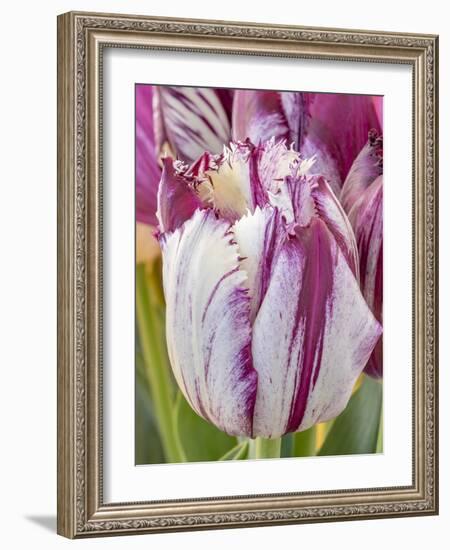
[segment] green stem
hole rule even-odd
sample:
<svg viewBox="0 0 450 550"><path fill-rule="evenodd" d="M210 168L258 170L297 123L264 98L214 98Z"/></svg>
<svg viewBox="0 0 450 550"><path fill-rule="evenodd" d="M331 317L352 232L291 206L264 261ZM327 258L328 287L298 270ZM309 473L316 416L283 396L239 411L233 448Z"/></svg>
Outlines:
<svg viewBox="0 0 450 550"><path fill-rule="evenodd" d="M281 449L281 438L268 439L257 437L255 441L255 458L259 459L264 458L279 458Z"/></svg>
<svg viewBox="0 0 450 550"><path fill-rule="evenodd" d="M383 407L381 407L378 432L376 448L376 453L383 453Z"/></svg>
<svg viewBox="0 0 450 550"><path fill-rule="evenodd" d="M148 277L146 264L137 264L136 269L136 315L137 323L146 371L149 381L151 396L161 440L167 461L172 462L185 462L185 456L175 430L174 419L174 398L169 365L163 337L161 333L161 319L156 305L152 304L148 290Z"/></svg>

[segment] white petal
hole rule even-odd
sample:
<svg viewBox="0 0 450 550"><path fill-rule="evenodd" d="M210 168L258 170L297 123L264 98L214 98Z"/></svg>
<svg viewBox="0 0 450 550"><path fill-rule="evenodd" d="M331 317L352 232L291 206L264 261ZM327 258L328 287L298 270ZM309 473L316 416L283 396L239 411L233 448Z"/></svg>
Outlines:
<svg viewBox="0 0 450 550"><path fill-rule="evenodd" d="M250 316L252 323L255 318L270 281L272 262L276 256L281 237L285 232L279 211L271 207L260 208L258 206L253 214L249 212L232 227L242 260L241 267L247 274L247 285L249 289L251 311Z"/></svg>
<svg viewBox="0 0 450 550"><path fill-rule="evenodd" d="M229 224L216 219L213 212L197 210L191 219L173 233L162 237L164 291L166 300L166 332L169 357L175 377L187 400L198 414L229 434L251 436L257 376L252 366L250 346L251 332L249 317L249 298L244 285L246 274L239 269L238 249L229 232Z"/></svg>

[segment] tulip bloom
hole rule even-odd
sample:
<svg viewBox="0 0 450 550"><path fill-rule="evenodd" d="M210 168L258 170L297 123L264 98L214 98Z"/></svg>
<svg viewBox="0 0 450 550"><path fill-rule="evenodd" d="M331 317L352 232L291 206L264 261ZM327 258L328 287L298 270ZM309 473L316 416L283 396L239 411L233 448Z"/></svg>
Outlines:
<svg viewBox="0 0 450 550"><path fill-rule="evenodd" d="M363 294L368 304L378 321L382 324L383 282L383 195L382 138L374 131L370 131L368 140L352 166L341 192L341 201L347 212L355 234L359 253L360 283ZM383 371L382 341L380 338L366 366L365 373L377 378L382 377Z"/></svg>
<svg viewBox="0 0 450 550"><path fill-rule="evenodd" d="M355 239L346 215L325 179L308 173L313 162L301 160L299 154L272 140L264 144L234 143L220 155L205 154L190 166L165 158L158 195L158 214L163 261L163 281L166 304L166 335L169 357L177 383L189 403L198 414L229 434L251 437L277 438L286 433L305 430L314 424L334 418L345 408L356 380L363 369L381 333L381 327L366 304L358 284L358 265Z"/></svg>

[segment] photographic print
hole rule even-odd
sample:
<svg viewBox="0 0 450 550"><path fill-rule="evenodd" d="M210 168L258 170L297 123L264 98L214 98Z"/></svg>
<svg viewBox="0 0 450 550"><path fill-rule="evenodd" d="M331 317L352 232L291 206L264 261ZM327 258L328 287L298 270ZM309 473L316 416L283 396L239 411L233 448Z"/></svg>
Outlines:
<svg viewBox="0 0 450 550"><path fill-rule="evenodd" d="M72 538L432 515L438 513L438 111L438 39L436 35L111 14L72 12L58 16L58 534Z"/></svg>
<svg viewBox="0 0 450 550"><path fill-rule="evenodd" d="M140 83L135 85L135 170L136 244L135 463L149 464L366 454L383 452L383 339L383 96L284 91L162 86Z"/></svg>

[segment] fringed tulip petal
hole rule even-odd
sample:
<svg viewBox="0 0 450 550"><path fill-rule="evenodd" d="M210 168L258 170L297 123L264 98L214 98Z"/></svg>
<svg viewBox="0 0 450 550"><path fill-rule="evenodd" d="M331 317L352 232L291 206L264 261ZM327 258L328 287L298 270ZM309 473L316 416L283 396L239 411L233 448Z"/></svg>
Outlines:
<svg viewBox="0 0 450 550"><path fill-rule="evenodd" d="M313 218L317 217L324 221L336 240L353 273L358 278L359 268L358 251L352 227L340 203L323 176L304 175L302 171L294 168L279 186L278 192L274 195L270 195L271 204L278 207L281 211L292 232L296 224L302 227L308 226Z"/></svg>
<svg viewBox="0 0 450 550"><path fill-rule="evenodd" d="M232 239L228 223L216 219L214 212L197 210L189 220L172 234L161 236L163 256L163 278L166 303L166 332L169 357L176 380L187 400L198 414L230 435L252 436L253 414L256 395L257 375L252 365L251 351L250 300L245 286L246 274L240 270L237 246Z"/></svg>
<svg viewBox="0 0 450 550"><path fill-rule="evenodd" d="M257 206L263 206L268 202L267 193L260 179L258 168L258 153L256 149L250 142L245 143L231 143L229 148L225 148L222 156L217 163L217 167L206 172L210 187L210 203L220 216L232 222L242 217L249 209L252 213ZM202 185L208 185L207 181Z"/></svg>
<svg viewBox="0 0 450 550"><path fill-rule="evenodd" d="M252 350L254 366L258 373L258 391L255 409L254 433L260 436L274 438L288 432L305 430L312 425L332 418L341 412L348 402L354 383L364 367L381 333L381 328L371 313L360 292L358 284L337 244L324 222L314 218L309 227L297 228L297 236L287 239L276 260L268 289L254 324Z"/></svg>
<svg viewBox="0 0 450 550"><path fill-rule="evenodd" d="M177 173L171 159L167 158L163 160L163 170L158 192L158 207L157 216L159 223L159 227L162 232L172 232L180 226L193 215L196 209L202 206L201 202L190 185L187 180Z"/></svg>

